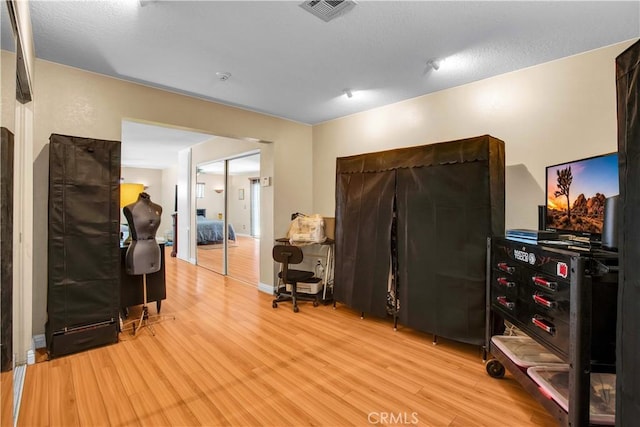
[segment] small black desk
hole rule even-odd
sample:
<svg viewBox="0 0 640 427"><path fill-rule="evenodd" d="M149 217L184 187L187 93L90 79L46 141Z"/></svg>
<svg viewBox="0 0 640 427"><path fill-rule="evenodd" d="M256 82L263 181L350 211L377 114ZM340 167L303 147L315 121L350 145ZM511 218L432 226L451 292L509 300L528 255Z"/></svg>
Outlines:
<svg viewBox="0 0 640 427"><path fill-rule="evenodd" d="M125 263L125 259L128 246L121 246L120 251L121 258L120 267L120 275L121 279L120 284L120 306L124 313L128 315L128 307L143 304L143 275L130 275L126 273ZM161 266L159 271L147 275L147 302L155 302L158 314L161 308L161 300L166 299L165 264L165 244L160 242L161 258Z"/></svg>

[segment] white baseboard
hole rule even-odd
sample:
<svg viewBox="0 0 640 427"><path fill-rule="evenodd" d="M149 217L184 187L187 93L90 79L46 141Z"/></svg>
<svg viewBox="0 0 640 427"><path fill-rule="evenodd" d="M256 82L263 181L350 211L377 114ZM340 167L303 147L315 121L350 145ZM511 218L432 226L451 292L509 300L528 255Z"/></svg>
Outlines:
<svg viewBox="0 0 640 427"><path fill-rule="evenodd" d="M26 374L26 365L18 365L14 367L13 374L13 414L14 426L16 425L19 415L19 411L24 387L24 383Z"/></svg>
<svg viewBox="0 0 640 427"><path fill-rule="evenodd" d="M33 336L34 349L45 348L46 346L46 339L44 334L39 334Z"/></svg>
<svg viewBox="0 0 640 427"><path fill-rule="evenodd" d="M258 290L262 292L266 293L270 295L273 295L273 289L274 289L272 285L268 285L261 282L259 282L258 286Z"/></svg>

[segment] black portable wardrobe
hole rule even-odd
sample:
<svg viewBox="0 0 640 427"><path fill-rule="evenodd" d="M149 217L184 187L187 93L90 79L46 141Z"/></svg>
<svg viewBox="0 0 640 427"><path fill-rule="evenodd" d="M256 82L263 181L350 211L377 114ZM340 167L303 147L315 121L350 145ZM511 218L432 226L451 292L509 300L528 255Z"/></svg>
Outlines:
<svg viewBox="0 0 640 427"><path fill-rule="evenodd" d="M640 71L640 42L636 42L618 57L616 61L617 111L618 115L618 144L620 187L619 201L621 214L619 218L619 256L620 270L619 274L618 307L616 350L616 425L621 426L635 425L640 417L640 366L638 362L638 354L640 350L640 255Z"/></svg>
<svg viewBox="0 0 640 427"><path fill-rule="evenodd" d="M13 337L12 333L13 327L13 225L14 210L13 205L14 149L14 141L13 134L3 126L0 130L0 312L1 316L0 329L0 372L13 370Z"/></svg>
<svg viewBox="0 0 640 427"><path fill-rule="evenodd" d="M383 317L394 312L402 323L415 329L463 342L483 345L485 321L486 237L504 234L504 142L486 135L468 139L352 156L337 159L336 200L336 259L334 299L359 311Z"/></svg>
<svg viewBox="0 0 640 427"><path fill-rule="evenodd" d="M119 228L120 166L120 142L76 137L53 134L50 138L49 153L49 214L48 237L48 278L46 339L50 358L83 350L100 345L117 342L120 274Z"/></svg>

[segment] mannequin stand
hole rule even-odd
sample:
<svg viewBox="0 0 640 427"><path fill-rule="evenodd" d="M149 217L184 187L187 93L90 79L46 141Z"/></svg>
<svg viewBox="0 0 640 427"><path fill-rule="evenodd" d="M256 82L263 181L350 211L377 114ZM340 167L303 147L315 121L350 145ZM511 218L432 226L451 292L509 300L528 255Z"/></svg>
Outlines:
<svg viewBox="0 0 640 427"><path fill-rule="evenodd" d="M143 303L140 318L123 324L120 332L123 332L131 327L132 331L132 335L136 335L143 327L147 327L152 336L155 336L153 325L167 319L175 320L175 316L168 316L156 314L157 315L149 315L149 312L147 304L147 275L143 273Z"/></svg>

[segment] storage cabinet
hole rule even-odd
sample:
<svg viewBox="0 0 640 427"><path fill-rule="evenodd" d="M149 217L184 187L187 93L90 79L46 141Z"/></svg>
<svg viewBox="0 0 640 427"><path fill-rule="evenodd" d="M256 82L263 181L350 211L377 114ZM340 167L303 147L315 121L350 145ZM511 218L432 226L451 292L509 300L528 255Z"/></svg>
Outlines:
<svg viewBox="0 0 640 427"><path fill-rule="evenodd" d="M618 240L620 253L620 302L618 322L622 326L618 332L617 367L618 373L616 409L617 421L621 426L634 425L640 420L640 374L638 370L638 351L640 344L640 178L640 113L640 42L636 42L616 58L616 86L617 92L618 144L620 187L619 203L620 207Z"/></svg>
<svg viewBox="0 0 640 427"><path fill-rule="evenodd" d="M87 349L92 347L117 342L120 281L120 258L119 247L120 237L119 214L120 142L91 139L53 134L50 138L49 153L49 214L48 237L48 275L46 339L50 358Z"/></svg>
<svg viewBox="0 0 640 427"><path fill-rule="evenodd" d="M14 215L13 204L14 146L13 134L3 126L0 130L0 312L1 316L0 329L0 372L9 371L13 369L13 288L13 219Z"/></svg>
<svg viewBox="0 0 640 427"><path fill-rule="evenodd" d="M513 361L491 342L491 336L498 332L491 327L487 329L486 340L492 354L563 424L578 426L588 425L590 372L615 372L615 360L617 300L618 258L616 253L597 250L580 252L496 238L488 243L487 307L488 325L494 325L496 317L507 320L570 365L569 380L569 412L565 411L540 393L532 381Z"/></svg>
<svg viewBox="0 0 640 427"><path fill-rule="evenodd" d="M122 246L120 249L120 276L121 280L120 287L120 305L125 314L128 315L128 307L144 304L143 281L143 275L131 275L126 273L126 253L129 246ZM147 302L156 302L157 314L161 309L161 304L162 300L166 299L165 249L165 243L159 244L161 256L160 269L156 272L147 274Z"/></svg>
<svg viewBox="0 0 640 427"><path fill-rule="evenodd" d="M341 158L337 158L336 199L336 237L335 300L362 312L382 317L392 314L395 320L414 329L455 340L480 345L484 344L485 318L486 237L504 233L504 142L487 135L472 138Z"/></svg>

